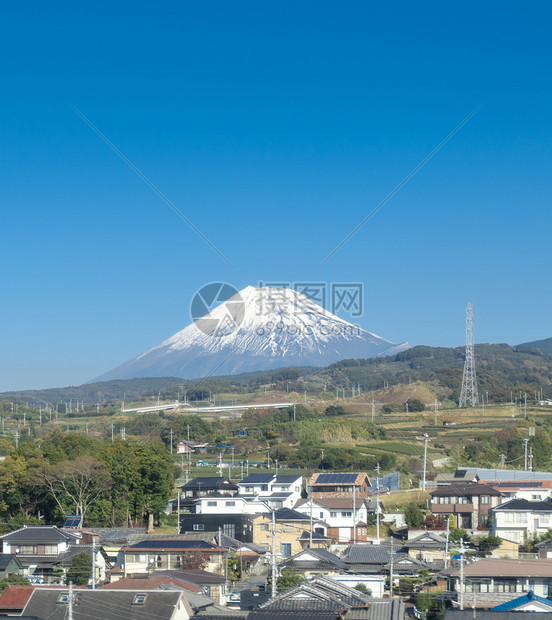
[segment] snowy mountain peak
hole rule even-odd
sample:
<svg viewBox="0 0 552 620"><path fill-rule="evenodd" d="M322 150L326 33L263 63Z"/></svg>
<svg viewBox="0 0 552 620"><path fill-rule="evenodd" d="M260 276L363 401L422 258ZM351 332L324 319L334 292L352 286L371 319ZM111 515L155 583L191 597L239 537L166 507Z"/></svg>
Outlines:
<svg viewBox="0 0 552 620"><path fill-rule="evenodd" d="M175 376L189 378L270 369L286 366L326 366L341 359L373 357L396 353L410 347L407 343L397 345L348 322L329 312L301 293L292 289L248 286L239 292L224 284L212 284L204 287L195 295L191 305L192 323L157 346L102 376L98 380L121 379L150 376Z"/></svg>

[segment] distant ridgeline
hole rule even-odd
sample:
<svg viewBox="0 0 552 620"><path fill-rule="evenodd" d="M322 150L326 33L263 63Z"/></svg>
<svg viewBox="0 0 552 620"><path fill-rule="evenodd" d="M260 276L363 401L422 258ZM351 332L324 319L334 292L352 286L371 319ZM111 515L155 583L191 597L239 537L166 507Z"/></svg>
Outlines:
<svg viewBox="0 0 552 620"><path fill-rule="evenodd" d="M245 393L257 391L265 384L274 389L289 392L314 392L359 385L364 392L389 386L418 381L429 382L446 389L451 400L458 399L461 384L464 360L464 347L444 348L417 346L389 357L344 360L322 369L310 367L293 367L212 378L204 382L200 380L187 380L175 377L162 377L115 380L61 388L1 393L0 400L52 403L79 400L92 403L159 395L165 399L175 399L187 392L189 400L207 400L210 392ZM480 344L475 346L475 358L479 393L489 392L494 402L509 402L511 391L521 390L531 394L542 387L545 396L551 397L552 355L544 350L548 345L552 350L552 338L512 347L506 344ZM528 346L539 344L542 350Z"/></svg>

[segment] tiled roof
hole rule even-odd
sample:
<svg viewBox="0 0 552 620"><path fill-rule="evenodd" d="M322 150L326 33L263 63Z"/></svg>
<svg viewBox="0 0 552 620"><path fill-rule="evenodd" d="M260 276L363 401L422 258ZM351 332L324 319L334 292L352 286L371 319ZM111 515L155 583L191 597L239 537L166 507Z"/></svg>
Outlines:
<svg viewBox="0 0 552 620"><path fill-rule="evenodd" d="M290 484L294 482L299 479L302 479L302 475L298 474L295 475L287 474L284 475L278 474L274 482L276 484Z"/></svg>
<svg viewBox="0 0 552 620"><path fill-rule="evenodd" d="M519 607L528 603L535 601L539 602L548 607L552 607L552 601L549 599L537 596L531 589L528 593L523 596L513 599L507 602L492 608L491 611L507 611L514 610Z"/></svg>
<svg viewBox="0 0 552 620"><path fill-rule="evenodd" d="M4 570L9 566L10 562L15 561L16 565L20 565L20 564L16 555L14 554L4 554L0 553L0 571Z"/></svg>
<svg viewBox="0 0 552 620"><path fill-rule="evenodd" d="M78 540L78 535L66 532L55 526L24 526L19 529L0 536L0 539L10 542L34 542L39 543L54 542L73 541Z"/></svg>
<svg viewBox="0 0 552 620"><path fill-rule="evenodd" d="M196 550L208 552L214 552L223 551L222 549L210 543L203 540L175 539L163 538L158 540L153 539L145 540L139 542L135 544L124 548L123 551L144 550L148 549L161 551L176 550Z"/></svg>
<svg viewBox="0 0 552 620"><path fill-rule="evenodd" d="M173 584L178 587L195 592L200 592L204 589L200 586L184 582L168 575L158 574L153 574L146 577L129 576L101 586L100 589L121 590L153 590L158 589L162 586L169 583Z"/></svg>
<svg viewBox="0 0 552 620"><path fill-rule="evenodd" d="M168 575L177 579L200 585L208 585L225 583L225 579L224 576L198 569L185 569L179 570L156 571L156 574Z"/></svg>
<svg viewBox="0 0 552 620"><path fill-rule="evenodd" d="M493 577L497 578L508 577L548 577L552 578L552 559L523 560L489 559L485 558L465 566L463 574L467 577Z"/></svg>
<svg viewBox="0 0 552 620"><path fill-rule="evenodd" d="M251 474L239 482L240 485L246 485L251 484L251 485L267 483L272 482L275 478L275 473L269 474L271 473L262 474L254 473L256 474Z"/></svg>
<svg viewBox="0 0 552 620"><path fill-rule="evenodd" d="M122 544L127 544L131 538L137 535L146 536L147 532L146 528L87 528L83 531L88 531L99 536L99 540L101 544L117 543Z"/></svg>
<svg viewBox="0 0 552 620"><path fill-rule="evenodd" d="M391 553L391 547L387 545L350 545L345 551L343 559L349 564L379 564L384 565L390 561Z"/></svg>
<svg viewBox="0 0 552 620"><path fill-rule="evenodd" d="M313 505L319 505L329 509L346 509L344 508L352 509L354 504L357 510L363 505L364 499L359 497L355 498L351 497L312 497ZM304 504L310 505L310 499L301 499L296 503L295 508L306 505Z"/></svg>
<svg viewBox="0 0 552 620"><path fill-rule="evenodd" d="M440 486L431 492L431 497L452 496L478 496L482 495L493 496L501 496L501 493L489 485L477 483L462 483L464 482Z"/></svg>
<svg viewBox="0 0 552 620"><path fill-rule="evenodd" d="M317 548L308 548L298 553L281 563L281 566L300 568L331 568L346 569L348 565L337 556L323 549ZM308 556L314 556L315 560L307 559Z"/></svg>
<svg viewBox="0 0 552 620"><path fill-rule="evenodd" d="M0 595L0 610L14 609L23 609L32 595L35 586L25 585L8 585Z"/></svg>
<svg viewBox="0 0 552 620"><path fill-rule="evenodd" d="M404 542L403 545L405 548L424 549L444 549L446 545L445 539L433 532L426 532L415 538Z"/></svg>
<svg viewBox="0 0 552 620"><path fill-rule="evenodd" d="M524 499L513 499L503 503L493 509L495 511L508 511L506 510L523 511L552 512L552 501L531 501Z"/></svg>

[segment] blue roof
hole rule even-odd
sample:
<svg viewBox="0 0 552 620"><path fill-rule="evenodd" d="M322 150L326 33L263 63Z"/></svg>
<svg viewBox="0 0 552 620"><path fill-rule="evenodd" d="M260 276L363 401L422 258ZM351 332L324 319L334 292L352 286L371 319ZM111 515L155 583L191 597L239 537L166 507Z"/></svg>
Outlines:
<svg viewBox="0 0 552 620"><path fill-rule="evenodd" d="M491 608L490 611L509 611L517 608L523 605L533 601L537 601L547 606L552 607L552 601L546 598L541 597L534 594L534 593L531 589L527 594Z"/></svg>

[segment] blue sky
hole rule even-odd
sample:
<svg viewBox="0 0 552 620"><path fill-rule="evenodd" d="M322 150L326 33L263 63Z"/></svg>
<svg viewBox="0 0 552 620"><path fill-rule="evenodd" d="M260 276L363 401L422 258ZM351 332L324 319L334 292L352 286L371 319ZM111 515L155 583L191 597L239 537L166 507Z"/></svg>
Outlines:
<svg viewBox="0 0 552 620"><path fill-rule="evenodd" d="M465 303L474 302L477 342L519 342L552 336L549 244L552 168L549 3L445 3L281 2L85 3L13 5L4 9L0 27L2 65L0 199L2 206L2 302L0 306L0 390L79 384L144 351L187 325L191 295L206 282L227 281L239 288L262 281L364 282L365 312L358 324L391 340L448 347L463 344ZM316 265L478 105L478 112L384 208L317 272ZM229 258L236 269L229 267L78 117L74 105Z"/></svg>

